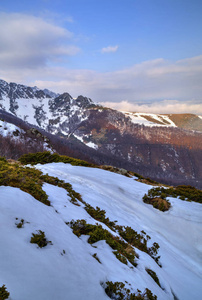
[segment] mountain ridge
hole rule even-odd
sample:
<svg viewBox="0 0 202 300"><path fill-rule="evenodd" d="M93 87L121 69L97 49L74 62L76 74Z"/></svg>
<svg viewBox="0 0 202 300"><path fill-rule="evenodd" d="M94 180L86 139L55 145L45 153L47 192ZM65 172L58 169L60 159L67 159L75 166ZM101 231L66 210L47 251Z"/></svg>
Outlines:
<svg viewBox="0 0 202 300"><path fill-rule="evenodd" d="M45 94L44 90L38 90L36 87L32 88L21 85L9 84L1 80L0 83L0 104L1 110L9 112L20 119L37 127L37 130L43 130L43 134L51 135L59 140L61 137L59 149L63 149L71 144L74 150L79 151L81 155L86 155L85 159L93 161L98 164L108 164L128 169L161 182L175 185L180 184L189 184L202 189L202 168L200 162L202 159L202 133L193 129L190 124L191 120L196 123L199 130L202 123L202 118L188 114L178 116L179 128L174 121L174 115L167 115L121 112L94 104L90 98L79 96L75 99L68 93L50 96L50 91Z"/></svg>

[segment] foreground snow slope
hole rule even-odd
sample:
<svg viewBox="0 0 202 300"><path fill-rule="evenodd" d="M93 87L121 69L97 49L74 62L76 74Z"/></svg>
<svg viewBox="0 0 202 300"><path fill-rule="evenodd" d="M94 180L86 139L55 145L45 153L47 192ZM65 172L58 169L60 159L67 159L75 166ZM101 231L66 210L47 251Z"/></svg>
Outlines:
<svg viewBox="0 0 202 300"><path fill-rule="evenodd" d="M162 267L161 269L150 256L137 249L136 252L140 255L137 268L131 268L117 260L111 249L103 240L92 246L88 244L86 235L79 238L73 234L71 229L64 223L78 219L84 219L93 224L97 222L87 214L82 205L76 206L69 202L70 198L64 189L48 184L44 184L43 188L49 196L52 206L48 207L37 201L31 196L16 188L0 186L0 250L0 286L6 284L12 300L44 300L49 299L66 300L80 300L109 299L100 283L108 281L114 281L128 282L127 287L133 288L133 293L137 288L143 291L147 287L160 299L174 299L173 294L180 300L201 299L202 289L202 219L202 204L192 203L170 198L172 208L167 212L161 212L142 202L142 196L152 187L121 175L98 169L73 166L61 163L44 164L36 167L49 175L55 176L72 184L74 190L80 193L85 201L94 207L98 206L106 211L106 215L112 221L117 220L119 225L127 225L138 231L145 230L151 237L151 243L158 242L160 246L159 254ZM38 230L44 231L46 236L53 244L40 249L34 244L30 244L30 237ZM155 271L160 281L162 290L146 272L145 267ZM18 229L15 224L21 219L25 220L24 228ZM101 264L92 256L95 252L101 262Z"/></svg>

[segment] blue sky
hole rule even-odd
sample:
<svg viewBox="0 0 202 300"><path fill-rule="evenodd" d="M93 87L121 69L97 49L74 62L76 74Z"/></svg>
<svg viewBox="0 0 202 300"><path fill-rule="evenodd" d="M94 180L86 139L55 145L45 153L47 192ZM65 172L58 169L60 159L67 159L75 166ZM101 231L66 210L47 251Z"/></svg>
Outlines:
<svg viewBox="0 0 202 300"><path fill-rule="evenodd" d="M48 88L58 92L69 92L74 97L80 94L90 97L94 100L119 109L142 110L161 112L191 112L202 113L202 17L202 0L196 0L73 0L60 0L56 1L46 0L25 1L13 0L9 1L0 1L0 77L8 81L13 81L29 85L36 85L42 88Z"/></svg>

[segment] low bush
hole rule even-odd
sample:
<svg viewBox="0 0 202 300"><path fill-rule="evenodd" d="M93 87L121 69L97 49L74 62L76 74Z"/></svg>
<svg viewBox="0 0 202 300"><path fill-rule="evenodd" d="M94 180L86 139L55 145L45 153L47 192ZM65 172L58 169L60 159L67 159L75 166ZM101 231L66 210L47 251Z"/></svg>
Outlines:
<svg viewBox="0 0 202 300"><path fill-rule="evenodd" d="M147 242L152 238L143 231L140 232L142 233L139 233L130 227L128 226L123 226L117 225L116 227L121 237L128 242L128 243L142 251L146 252L148 254L160 265L159 262L160 256L158 256L158 250L160 247L158 243L154 242L152 246L150 247L148 247Z"/></svg>
<svg viewBox="0 0 202 300"><path fill-rule="evenodd" d="M85 220L79 220L75 221L73 219L70 223L70 227L73 229L73 233L77 235L79 237L82 235L89 235L88 242L88 243L92 244L101 240L105 240L106 242L112 249L118 251L114 254L117 256L117 252L124 257L134 266L138 264L134 261L137 256L133 248L128 244L116 236L113 236L110 232L105 229L103 229L101 225L96 224L98 225L87 224ZM127 251L130 246L131 251Z"/></svg>
<svg viewBox="0 0 202 300"><path fill-rule="evenodd" d="M115 230L115 228L114 228L116 224L115 223L115 222L109 220L109 218L106 218L105 213L106 215L106 211L105 210L101 210L97 205L96 209L94 208L89 204L85 203L85 209L90 216L94 218L94 219L103 223L109 227L110 229Z"/></svg>
<svg viewBox="0 0 202 300"><path fill-rule="evenodd" d="M130 289L128 289L126 288L124 283L122 282L116 282L108 281L104 284L101 285L105 288L106 295L107 294L110 299L121 300L156 300L157 298L157 296L152 294L152 293L149 289L145 289L145 290L143 293L139 290L138 289L136 293L131 293Z"/></svg>
<svg viewBox="0 0 202 300"><path fill-rule="evenodd" d="M13 164L8 163L5 159L0 157L0 185L15 187L17 187L26 192L32 195L34 198L47 205L51 205L47 195L44 190L43 192L42 186L44 182L57 186L64 188L67 192L71 199L70 201L75 204L79 206L78 201L82 201L81 195L73 190L72 185L61 180L56 177L50 176L48 174L44 175L41 171L33 168L25 167L21 166L17 163Z"/></svg>
<svg viewBox="0 0 202 300"><path fill-rule="evenodd" d="M6 286L4 285L0 287L0 300L8 299L8 298L10 294L7 290Z"/></svg>
<svg viewBox="0 0 202 300"><path fill-rule="evenodd" d="M5 285L4 283L0 288L0 300L8 299L8 298L10 294L7 290L6 286Z"/></svg>
<svg viewBox="0 0 202 300"><path fill-rule="evenodd" d="M122 263L127 265L127 259L124 257L126 256L124 256L117 251L113 251L114 254L118 260Z"/></svg>
<svg viewBox="0 0 202 300"><path fill-rule="evenodd" d="M39 163L42 164L50 163L54 162L58 162L69 163L76 166L95 167L95 165L87 162L83 160L77 159L63 155L60 155L56 153L52 153L48 151L44 151L44 152L31 153L22 155L19 159L19 161L23 164L29 164L34 165Z"/></svg>
<svg viewBox="0 0 202 300"><path fill-rule="evenodd" d="M78 201L79 201L83 202L80 194L73 190L72 185L69 183L64 182L64 181L57 178L58 177L49 176L47 173L46 175L42 175L41 174L40 179L47 183L60 187L64 188L68 193L68 194L72 200L69 201L76 205L79 205Z"/></svg>
<svg viewBox="0 0 202 300"><path fill-rule="evenodd" d="M43 203L47 205L50 205L47 194L43 191L42 186L43 182L40 178L40 177L42 173L41 171L26 167L22 167L17 164L10 164L6 161L0 161L0 185L15 187L17 187L21 189L21 190L30 194L36 199Z"/></svg>
<svg viewBox="0 0 202 300"><path fill-rule="evenodd" d="M157 275L153 270L146 268L146 271L153 279L159 286L160 288L161 286Z"/></svg>
<svg viewBox="0 0 202 300"><path fill-rule="evenodd" d="M119 235L129 244L147 253L161 266L159 262L160 256L158 256L158 251L159 247L158 243L154 242L152 246L150 247L147 246L147 241L152 238L143 231L139 233L130 227L128 226L124 226L116 225L115 221L111 221L105 216L106 212L105 210L101 210L99 207L93 208L93 207L82 200L82 201L85 205L85 209L91 217L103 223L108 226L111 230L116 231L114 232L118 231ZM116 255L118 259L123 260L120 255ZM138 257L137 253L135 257Z"/></svg>
<svg viewBox="0 0 202 300"><path fill-rule="evenodd" d="M16 225L17 228L21 228L24 227L24 219L20 219L22 220L18 223Z"/></svg>
<svg viewBox="0 0 202 300"><path fill-rule="evenodd" d="M162 206L164 208L163 209L167 207L167 205L169 210L170 204L168 200L166 200L166 197L172 197L176 198L179 197L179 199L188 201L192 201L200 203L202 203L202 191L195 188L195 187L183 185L179 185L181 186L165 188L163 187L158 187L150 189L147 194L143 197L143 201L147 203L151 202L155 203L158 201L153 199L160 199L162 200L159 205L162 210ZM167 203L169 204L165 204L165 200ZM158 207L158 204L154 204L157 205Z"/></svg>
<svg viewBox="0 0 202 300"><path fill-rule="evenodd" d="M143 202L147 204L150 204L155 208L163 212L168 211L171 205L169 201L165 199L160 197L156 197L152 198L148 197L149 196L145 194L143 198Z"/></svg>
<svg viewBox="0 0 202 300"><path fill-rule="evenodd" d="M39 230L37 234L33 233L32 232L32 236L30 242L30 243L34 243L38 245L41 248L47 246L48 244L52 244L52 242L47 240L45 236L45 233L43 231Z"/></svg>

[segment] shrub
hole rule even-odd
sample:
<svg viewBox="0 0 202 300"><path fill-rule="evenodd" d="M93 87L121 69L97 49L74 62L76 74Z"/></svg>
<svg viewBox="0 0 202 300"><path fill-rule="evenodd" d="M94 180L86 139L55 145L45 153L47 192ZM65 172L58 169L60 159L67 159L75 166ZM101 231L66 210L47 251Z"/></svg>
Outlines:
<svg viewBox="0 0 202 300"><path fill-rule="evenodd" d="M48 151L44 151L44 152L31 153L22 155L19 159L19 161L23 164L29 164L33 165L39 163L44 164L48 163L57 162L69 163L73 165L78 166L95 167L95 165L87 162L83 160L77 159L63 155L60 155L56 153L52 153Z"/></svg>
<svg viewBox="0 0 202 300"><path fill-rule="evenodd" d="M202 203L202 191L197 189L194 187L187 185L189 186L183 185L179 185L181 186L167 188L161 187L153 188L148 191L148 194L143 197L143 201L146 203L148 203L152 201L152 200L156 198L164 200L164 207L166 206L165 201L168 203L169 207L170 207L169 201L165 199L167 198L165 197L173 197L177 198L178 197L182 200L192 201L200 203Z"/></svg>
<svg viewBox="0 0 202 300"><path fill-rule="evenodd" d="M45 238L45 233L43 231L39 230L37 234L32 233L32 237L31 238L30 243L34 243L38 245L41 248L47 246L47 244L52 244L52 242L51 241L47 241L46 236Z"/></svg>
<svg viewBox="0 0 202 300"><path fill-rule="evenodd" d="M136 231L130 227L128 226L116 226L121 237L125 239L128 243L142 251L147 252L145 253L149 254L160 266L159 261L160 256L157 256L158 252L158 250L160 247L158 243L154 242L152 246L150 247L147 246L147 241L152 238L143 231L141 231L141 234Z"/></svg>
<svg viewBox="0 0 202 300"><path fill-rule="evenodd" d="M18 223L16 225L17 228L22 228L24 225L24 219L20 219L22 220Z"/></svg>
<svg viewBox="0 0 202 300"><path fill-rule="evenodd" d="M151 198L145 194L143 198L143 202L149 204L150 204L155 208L163 212L168 211L170 207L171 206L169 201L165 199L165 195L164 194L162 199L162 197L157 197Z"/></svg>
<svg viewBox="0 0 202 300"><path fill-rule="evenodd" d="M8 298L10 294L7 290L6 286L4 284L1 288L0 286L0 300L8 299Z"/></svg>
<svg viewBox="0 0 202 300"><path fill-rule="evenodd" d="M105 229L103 229L101 225L96 224L98 225L87 224L85 220L79 220L75 221L73 219L70 223L70 227L73 229L73 233L77 235L79 237L84 234L85 235L89 235L88 242L88 243L92 244L96 242L101 240L105 240L108 245L114 250L117 250L118 253L126 258L133 266L137 266L136 262L134 260L137 256L133 248L128 244L116 236L113 236L110 232ZM130 246L131 251L127 251Z"/></svg>
<svg viewBox="0 0 202 300"><path fill-rule="evenodd" d="M10 164L6 161L1 161L0 164L0 185L15 187L17 187L26 192L32 195L34 198L47 205L50 205L50 202L48 201L48 197L42 188L43 181L39 179L42 173L41 171L26 167L26 168L22 167L17 164Z"/></svg>
<svg viewBox="0 0 202 300"><path fill-rule="evenodd" d="M140 291L138 289L136 293L131 293L130 289L128 289L126 288L124 283L122 282L116 282L108 281L104 284L102 284L105 289L106 294L108 295L110 299L121 300L156 300L157 298L157 296L152 294L152 293L149 289L145 289L145 290L143 293Z"/></svg>
<svg viewBox="0 0 202 300"><path fill-rule="evenodd" d="M49 176L47 173L46 175L42 175L41 174L40 179L50 184L64 188L68 193L71 199L70 202L76 205L80 205L78 203L78 201L84 202L83 201L80 194L74 191L71 184L69 183L64 182L64 181L57 178L58 177Z"/></svg>
<svg viewBox="0 0 202 300"><path fill-rule="evenodd" d="M127 259L121 254L117 251L113 251L114 254L118 260L122 263L123 263L127 265Z"/></svg>
<svg viewBox="0 0 202 300"><path fill-rule="evenodd" d="M47 194L43 191L42 186L44 182L57 186L62 187L67 191L71 199L70 201L75 204L79 205L77 201L82 201L81 195L73 190L72 185L61 180L56 177L49 176L48 174L44 175L39 170L32 168L19 166L18 164L9 164L5 159L0 157L0 185L10 186L19 188L25 192L31 194L34 198L47 205L50 205Z"/></svg>
<svg viewBox="0 0 202 300"><path fill-rule="evenodd" d="M157 284L161 287L159 280L157 275L153 270L146 268L146 272L150 275Z"/></svg>
<svg viewBox="0 0 202 300"><path fill-rule="evenodd" d="M110 229L115 230L114 228L115 226L115 222L109 220L109 218L106 218L105 213L106 215L106 211L105 210L101 210L97 205L96 209L94 208L89 204L85 203L86 205L85 204L85 209L90 216L94 218L94 219L103 223L109 227Z"/></svg>
<svg viewBox="0 0 202 300"><path fill-rule="evenodd" d="M5 157L1 157L0 155L0 162L1 162L7 163L7 159L6 161Z"/></svg>

